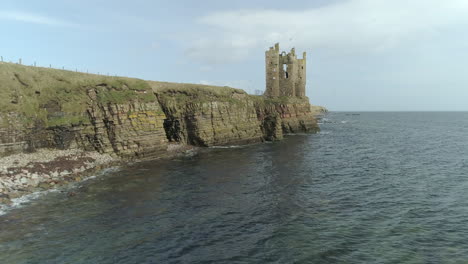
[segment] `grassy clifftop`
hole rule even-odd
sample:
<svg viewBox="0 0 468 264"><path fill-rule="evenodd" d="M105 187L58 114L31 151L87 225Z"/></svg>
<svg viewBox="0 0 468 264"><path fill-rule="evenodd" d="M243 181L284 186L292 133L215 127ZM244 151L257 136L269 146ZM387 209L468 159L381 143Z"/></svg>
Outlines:
<svg viewBox="0 0 468 264"><path fill-rule="evenodd" d="M233 88L226 86L222 87L218 86L204 85L200 84L178 83L162 82L152 81L148 81L154 92L157 93L172 92L170 91L190 94L194 94L198 93L206 95L222 96L230 96L234 93L241 94L247 94L244 90Z"/></svg>
<svg viewBox="0 0 468 264"><path fill-rule="evenodd" d="M248 95L244 90L232 88L197 84L176 83L148 81L133 78L115 77L38 67L25 66L11 63L0 63L0 115L12 112L18 113L27 123L42 122L45 126L68 125L88 122L86 111L90 104L89 90L94 90L98 101L103 104L111 103L122 104L133 101L150 102L157 100L155 93L160 99L170 102L203 104L214 100L241 104L245 104L246 100L251 100L261 105L271 105L294 103L298 100L303 101L305 99L293 98L278 98L270 99L259 96Z"/></svg>
<svg viewBox="0 0 468 264"><path fill-rule="evenodd" d="M0 113L13 112L20 113L27 119L37 119L47 121L47 109L51 109L55 112L63 112L78 118L86 111L88 98L86 91L92 87L99 87L102 91L98 98L103 101L122 101L133 98L138 98L141 93L137 93L134 91L150 91L151 87L146 82L135 79L116 77L111 77L60 70L36 67L31 67L8 63L0 63Z"/></svg>
<svg viewBox="0 0 468 264"><path fill-rule="evenodd" d="M97 99L102 103L115 103L120 104L132 101L140 101L147 102L156 100L154 93L168 94L172 92L196 95L194 99L203 100L213 96L230 98L233 94L246 94L243 90L230 88L204 85L148 81L132 78L106 76L46 68L25 66L11 63L0 63L0 113L17 112L28 121L37 120L43 120L46 126L76 123L86 120L84 114L88 106L89 99L87 91L91 89L97 89ZM67 116L50 116L51 110L55 113L63 113Z"/></svg>
<svg viewBox="0 0 468 264"><path fill-rule="evenodd" d="M8 63L0 63L0 113L13 112L21 113L26 118L47 120L47 109L52 109L57 112L63 112L73 116L80 116L86 111L88 99L87 90L93 87L100 87L101 91L98 98L103 101L125 101L131 99L144 99L146 98L136 91L150 91L151 87L144 81L136 79L117 77L112 77L61 70L37 67L31 67Z"/></svg>

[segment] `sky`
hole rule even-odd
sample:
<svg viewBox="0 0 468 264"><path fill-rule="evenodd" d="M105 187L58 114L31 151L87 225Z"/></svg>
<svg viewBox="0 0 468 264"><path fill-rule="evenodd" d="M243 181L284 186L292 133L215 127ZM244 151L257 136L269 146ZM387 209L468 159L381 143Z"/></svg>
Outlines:
<svg viewBox="0 0 468 264"><path fill-rule="evenodd" d="M24 64L53 67L161 81L209 84L241 88L250 93L265 89L264 51L279 41L281 49L288 51L295 46L298 54L307 51L307 94L312 104L322 105L333 111L468 111L468 0L288 0L241 0L231 1L209 0L111 0L3 0L0 9L0 55L6 61L17 62L20 57Z"/></svg>

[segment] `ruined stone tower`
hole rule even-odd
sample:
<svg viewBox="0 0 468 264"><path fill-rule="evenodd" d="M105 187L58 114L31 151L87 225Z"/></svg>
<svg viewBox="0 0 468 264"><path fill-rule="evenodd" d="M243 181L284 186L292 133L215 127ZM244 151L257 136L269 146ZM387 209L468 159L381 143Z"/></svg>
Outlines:
<svg viewBox="0 0 468 264"><path fill-rule="evenodd" d="M279 43L276 43L274 47L272 47L265 53L266 63L266 86L265 95L271 97L285 96L292 97L305 97L306 75L306 52L303 53L303 59L298 59L295 53L294 47L289 54L283 51L280 55Z"/></svg>

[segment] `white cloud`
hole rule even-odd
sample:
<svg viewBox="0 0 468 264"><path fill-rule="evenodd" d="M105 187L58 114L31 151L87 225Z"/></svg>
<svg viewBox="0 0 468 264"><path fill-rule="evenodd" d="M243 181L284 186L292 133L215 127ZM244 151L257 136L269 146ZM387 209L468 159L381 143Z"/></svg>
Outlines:
<svg viewBox="0 0 468 264"><path fill-rule="evenodd" d="M204 80L200 80L199 83L203 85L213 85L213 83L209 81Z"/></svg>
<svg viewBox="0 0 468 264"><path fill-rule="evenodd" d="M209 65L203 65L199 67L199 70L202 72L209 72L214 70L215 68Z"/></svg>
<svg viewBox="0 0 468 264"><path fill-rule="evenodd" d="M212 64L217 63L243 61L255 48L265 48L279 41L286 49L294 45L301 49L310 49L323 47L343 52L380 52L403 45L407 45L422 38L433 36L450 26L468 24L468 0L449 0L445 1L435 0L348 0L318 8L297 11L269 10L246 10L215 12L199 18L197 22L206 29L195 38L191 47L187 49L187 55L194 59Z"/></svg>
<svg viewBox="0 0 468 264"><path fill-rule="evenodd" d="M222 34L221 39L214 39L214 36L209 36L197 39L191 43L192 46L186 50L186 54L188 57L212 64L216 64L225 62L227 60L233 62L241 60L248 55L248 48L252 46L255 43L250 43L249 39L239 40L244 36L240 35L233 35L231 36Z"/></svg>
<svg viewBox="0 0 468 264"><path fill-rule="evenodd" d="M154 41L154 43L153 41L150 45L151 49L159 49L161 46L159 42Z"/></svg>
<svg viewBox="0 0 468 264"><path fill-rule="evenodd" d="M36 14L24 12L10 11L0 11L0 19L7 20L17 21L27 23L46 25L53 26L63 26L68 27L73 26L75 25L66 21Z"/></svg>

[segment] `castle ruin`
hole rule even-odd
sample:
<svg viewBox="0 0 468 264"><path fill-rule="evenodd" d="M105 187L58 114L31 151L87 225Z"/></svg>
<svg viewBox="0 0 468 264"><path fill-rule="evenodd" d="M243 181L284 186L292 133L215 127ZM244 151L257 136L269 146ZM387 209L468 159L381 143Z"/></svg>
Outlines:
<svg viewBox="0 0 468 264"><path fill-rule="evenodd" d="M266 66L266 86L265 95L271 97L287 96L290 97L305 97L306 75L306 52L303 52L303 59L298 59L295 53L295 49L293 47L290 53L283 52L281 54L279 48L279 43L276 43L274 47L270 47L268 51L265 52Z"/></svg>

